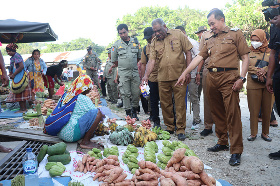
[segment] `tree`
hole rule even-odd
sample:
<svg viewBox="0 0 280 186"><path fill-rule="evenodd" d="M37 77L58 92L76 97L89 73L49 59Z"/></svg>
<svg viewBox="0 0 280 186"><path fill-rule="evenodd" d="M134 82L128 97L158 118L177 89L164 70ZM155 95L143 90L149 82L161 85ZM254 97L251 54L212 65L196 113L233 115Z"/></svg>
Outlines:
<svg viewBox="0 0 280 186"><path fill-rule="evenodd" d="M256 29L262 29L268 32L268 30L270 25L269 23L265 21L265 18L262 12L263 7L261 5L262 0L234 0L232 4L227 3L226 6L225 11L226 23L229 27L234 28L240 28L243 32L245 35L247 42L248 40L249 42L251 33Z"/></svg>

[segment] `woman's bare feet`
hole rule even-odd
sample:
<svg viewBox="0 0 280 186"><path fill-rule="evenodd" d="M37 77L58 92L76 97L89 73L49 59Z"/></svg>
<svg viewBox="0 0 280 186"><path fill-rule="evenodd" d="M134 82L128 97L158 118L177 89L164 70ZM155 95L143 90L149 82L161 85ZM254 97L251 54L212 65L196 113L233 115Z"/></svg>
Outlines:
<svg viewBox="0 0 280 186"><path fill-rule="evenodd" d="M0 152L7 153L11 152L13 149L4 147L5 146L0 145Z"/></svg>
<svg viewBox="0 0 280 186"><path fill-rule="evenodd" d="M89 149L96 148L100 149L102 146L94 142L89 141L87 142L82 141L80 144L80 147L85 149Z"/></svg>
<svg viewBox="0 0 280 186"><path fill-rule="evenodd" d="M20 110L16 112L14 113L24 113L28 110Z"/></svg>

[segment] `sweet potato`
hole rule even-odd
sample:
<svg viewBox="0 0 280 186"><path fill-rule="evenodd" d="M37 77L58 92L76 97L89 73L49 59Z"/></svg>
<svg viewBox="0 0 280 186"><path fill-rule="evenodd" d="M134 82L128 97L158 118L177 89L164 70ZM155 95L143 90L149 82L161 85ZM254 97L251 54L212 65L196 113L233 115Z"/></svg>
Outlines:
<svg viewBox="0 0 280 186"><path fill-rule="evenodd" d="M115 186L131 186L132 185L131 182L132 182L131 179L127 179L129 180L125 180L121 182L116 183Z"/></svg>
<svg viewBox="0 0 280 186"><path fill-rule="evenodd" d="M116 166L114 165L104 165L104 169L108 170L116 168Z"/></svg>
<svg viewBox="0 0 280 186"><path fill-rule="evenodd" d="M166 178L171 178L173 174L172 172L164 171L162 170L160 171L161 175L162 175Z"/></svg>
<svg viewBox="0 0 280 186"><path fill-rule="evenodd" d="M179 175L188 179L189 180L197 179L201 177L199 175L194 173L191 171L186 171L184 172L178 172Z"/></svg>
<svg viewBox="0 0 280 186"><path fill-rule="evenodd" d="M142 160L138 162L138 164L141 169L145 169L146 167L146 162L143 160Z"/></svg>
<svg viewBox="0 0 280 186"><path fill-rule="evenodd" d="M84 154L86 155L83 155L82 162L84 165L86 163L88 156L88 154Z"/></svg>
<svg viewBox="0 0 280 186"><path fill-rule="evenodd" d="M79 172L83 172L84 170L84 165L85 164L81 163L79 168Z"/></svg>
<svg viewBox="0 0 280 186"><path fill-rule="evenodd" d="M204 170L204 165L202 161L198 158L194 156L190 156L188 157L186 156L182 159L181 164L182 164L188 168L186 169L188 169L194 172L195 173L199 174L200 173Z"/></svg>
<svg viewBox="0 0 280 186"><path fill-rule="evenodd" d="M119 177L115 180L112 182L115 183L123 182L127 176L127 174L123 172L122 172Z"/></svg>
<svg viewBox="0 0 280 186"><path fill-rule="evenodd" d="M160 185L163 186L176 186L172 179L170 178L166 178L162 176L160 178Z"/></svg>
<svg viewBox="0 0 280 186"><path fill-rule="evenodd" d="M96 165L98 163L96 162L102 161L100 159L96 159L92 162L89 163L92 165Z"/></svg>
<svg viewBox="0 0 280 186"><path fill-rule="evenodd" d="M177 186L184 186L188 185L187 182L186 178L183 177L176 173L172 173L171 179L172 179Z"/></svg>
<svg viewBox="0 0 280 186"><path fill-rule="evenodd" d="M158 186L158 182L159 183L157 179L156 180L148 181L141 181L136 183L136 186Z"/></svg>
<svg viewBox="0 0 280 186"><path fill-rule="evenodd" d="M175 150L172 157L171 158L168 162L167 164L167 168L168 167L174 166L172 165L175 164L179 162L185 157L185 153L186 149L184 148L180 148L176 150Z"/></svg>
<svg viewBox="0 0 280 186"><path fill-rule="evenodd" d="M118 178L123 171L124 170L120 167L116 167L118 168L112 169L111 173L108 178L103 181L105 182L111 183Z"/></svg>
<svg viewBox="0 0 280 186"><path fill-rule="evenodd" d="M207 185L208 186L212 186L213 185L212 180L204 170L199 174L201 181L202 179L203 183Z"/></svg>
<svg viewBox="0 0 280 186"><path fill-rule="evenodd" d="M118 161L118 156L114 155L111 155L106 158L108 159L112 159L116 161Z"/></svg>
<svg viewBox="0 0 280 186"><path fill-rule="evenodd" d="M146 173L150 174L154 174L158 177L160 177L160 172L156 172L150 169L147 168L143 169L138 169L139 173L138 177L142 172L142 174Z"/></svg>
<svg viewBox="0 0 280 186"><path fill-rule="evenodd" d="M151 174L145 173L139 176L136 176L136 179L145 181L149 181L152 180L157 179L157 176L155 174Z"/></svg>
<svg viewBox="0 0 280 186"><path fill-rule="evenodd" d="M187 185L190 186L200 186L201 184L202 183L198 180L187 180Z"/></svg>
<svg viewBox="0 0 280 186"><path fill-rule="evenodd" d="M216 185L216 181L215 178L214 178L211 176L208 177L211 179L213 185Z"/></svg>
<svg viewBox="0 0 280 186"><path fill-rule="evenodd" d="M93 177L93 181L94 181L98 178L102 176L106 176L105 175L104 173L98 173Z"/></svg>
<svg viewBox="0 0 280 186"><path fill-rule="evenodd" d="M97 162L96 165L97 168L101 167L106 164L106 162L103 158L103 160Z"/></svg>
<svg viewBox="0 0 280 186"><path fill-rule="evenodd" d="M104 166L97 168L96 166L97 169L95 171L96 173L100 173L104 171L105 167L104 169Z"/></svg>
<svg viewBox="0 0 280 186"><path fill-rule="evenodd" d="M180 163L177 163L173 164L173 167L176 172L178 172L180 169L181 164Z"/></svg>
<svg viewBox="0 0 280 186"><path fill-rule="evenodd" d="M180 169L181 172L184 172L188 170L186 166L181 166Z"/></svg>

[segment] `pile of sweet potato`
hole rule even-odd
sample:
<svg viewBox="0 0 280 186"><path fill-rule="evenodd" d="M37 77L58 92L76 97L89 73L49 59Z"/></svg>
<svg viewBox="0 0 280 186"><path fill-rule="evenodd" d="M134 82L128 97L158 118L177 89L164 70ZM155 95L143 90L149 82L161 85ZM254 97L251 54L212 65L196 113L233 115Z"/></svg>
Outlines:
<svg viewBox="0 0 280 186"><path fill-rule="evenodd" d="M208 176L208 175L204 170L204 166L202 161L198 158L194 156L185 156L185 153L186 149L184 148L178 148L173 154L172 158L169 160L165 169L160 171L161 175L162 175L160 179L161 186L186 186L184 185L193 186L197 186L204 185L211 186L216 185L216 180L212 177Z"/></svg>
<svg viewBox="0 0 280 186"><path fill-rule="evenodd" d="M119 164L118 157L113 155L109 156L102 160L94 158L96 157L92 157L88 154L85 154L82 159L82 161L80 160L78 161L77 166L74 170L75 172L77 171L85 173L90 172L94 172L99 173L104 171L105 170L111 170L109 169L116 167L114 166L119 166Z"/></svg>
<svg viewBox="0 0 280 186"><path fill-rule="evenodd" d="M43 115L47 115L48 109L54 110L55 109L57 105L54 100L50 99L46 99L48 100L45 100L41 109Z"/></svg>
<svg viewBox="0 0 280 186"><path fill-rule="evenodd" d="M97 104L100 104L101 103L100 98L100 94L99 93L96 85L94 85L92 90L85 96L88 96L90 98L94 105L95 103L96 105L96 101L97 99Z"/></svg>
<svg viewBox="0 0 280 186"><path fill-rule="evenodd" d="M155 163L149 161L145 161L143 160L138 162L139 168L139 169L135 171L135 173L132 178L132 181L130 185L143 186L147 186L145 185L152 186L157 186L159 182L158 179L160 176L160 170Z"/></svg>

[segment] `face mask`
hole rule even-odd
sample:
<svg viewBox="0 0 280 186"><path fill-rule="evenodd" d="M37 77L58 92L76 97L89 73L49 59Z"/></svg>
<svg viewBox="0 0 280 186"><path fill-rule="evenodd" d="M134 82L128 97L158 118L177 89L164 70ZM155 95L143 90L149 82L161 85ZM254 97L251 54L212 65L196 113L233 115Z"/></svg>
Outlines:
<svg viewBox="0 0 280 186"><path fill-rule="evenodd" d="M262 42L252 41L251 40L251 44L255 50L256 49L259 48L261 45L262 47Z"/></svg>

